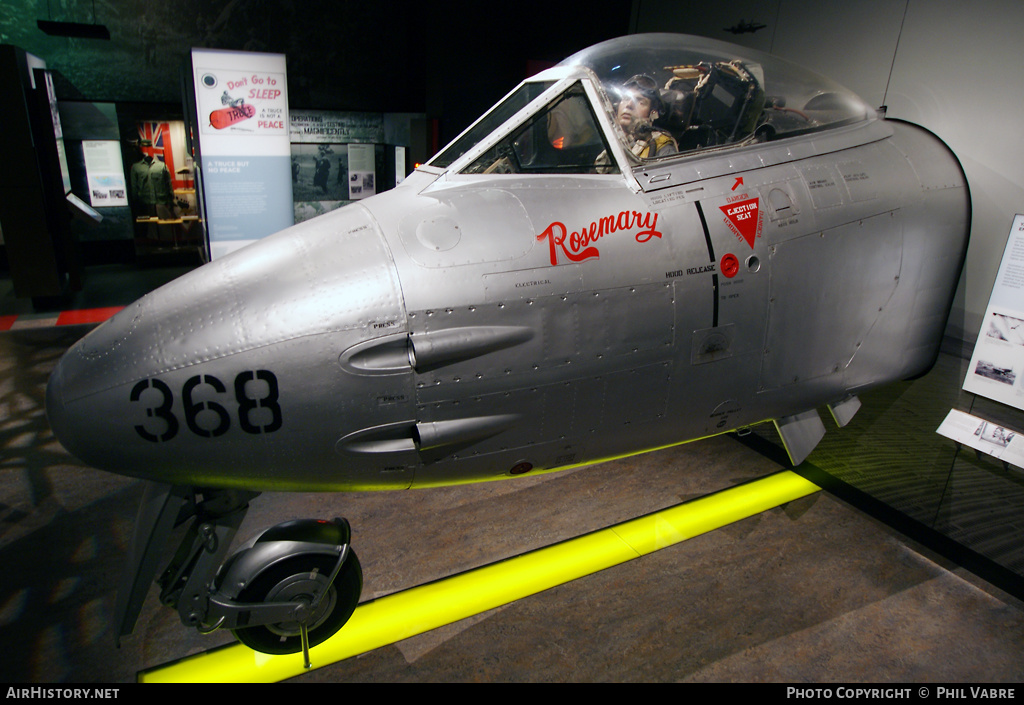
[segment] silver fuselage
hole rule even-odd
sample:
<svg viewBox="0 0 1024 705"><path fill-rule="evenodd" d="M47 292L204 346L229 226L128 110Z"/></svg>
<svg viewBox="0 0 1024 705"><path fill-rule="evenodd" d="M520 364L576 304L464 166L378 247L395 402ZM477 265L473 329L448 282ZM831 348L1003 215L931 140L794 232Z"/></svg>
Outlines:
<svg viewBox="0 0 1024 705"><path fill-rule="evenodd" d="M176 484L298 490L346 490L412 487L498 478L529 466L535 471L592 462L715 434L833 402L861 390L919 374L928 368L937 352L965 247L970 201L958 163L935 138L910 124L876 122L819 140L753 147L744 156L752 168L736 167L737 155L684 159L636 175L644 190L633 192L623 174L567 176L452 176L417 173L393 191L299 225L182 277L130 306L82 340L63 358L50 384L47 409L58 436L71 452L100 469ZM759 235L751 247L734 231L723 208L758 198ZM809 153L769 165L772 150L800 151ZM572 263L593 231L595 256ZM732 277L721 271L726 254L734 254L739 268Z"/></svg>
<svg viewBox="0 0 1024 705"><path fill-rule="evenodd" d="M261 490L374 490L479 481L578 465L692 440L840 402L860 391L927 371L937 353L966 246L971 200L959 162L936 137L914 125L875 118L783 139L685 153L639 165L609 136L614 173L474 173L471 167L551 96L575 83L596 103L601 91L584 68L549 71L543 94L450 165L423 167L395 189L281 232L194 271L136 302L81 340L62 359L48 385L47 412L58 438L76 456L100 469L175 485ZM615 128L610 111L597 108L594 120L611 136Z"/></svg>

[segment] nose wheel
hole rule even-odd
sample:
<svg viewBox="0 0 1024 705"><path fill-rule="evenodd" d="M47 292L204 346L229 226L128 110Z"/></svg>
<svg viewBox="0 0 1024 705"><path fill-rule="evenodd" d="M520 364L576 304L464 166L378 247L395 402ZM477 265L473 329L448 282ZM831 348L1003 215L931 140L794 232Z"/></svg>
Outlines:
<svg viewBox="0 0 1024 705"><path fill-rule="evenodd" d="M361 567L354 551L350 551L333 583L328 582L336 561L326 556L299 556L285 560L264 572L239 594L238 601L244 603L297 602L304 606L296 612L294 619L231 630L238 640L255 651L276 655L298 653L323 642L332 636L349 620L357 605L362 585ZM303 628L308 636L308 644L303 644ZM322 595L320 602L315 602L317 595Z"/></svg>
<svg viewBox="0 0 1024 705"><path fill-rule="evenodd" d="M229 547L255 493L150 484L146 490L117 607L119 636L130 634L164 549L175 526L190 522L177 550L158 580L161 602L178 611L183 623L205 633L220 629L231 630L239 641L257 651L276 655L302 652L309 667L309 648L325 641L345 624L356 608L362 588L362 569L351 545L351 528L345 519L322 520L302 519L279 523L248 542L225 561Z"/></svg>

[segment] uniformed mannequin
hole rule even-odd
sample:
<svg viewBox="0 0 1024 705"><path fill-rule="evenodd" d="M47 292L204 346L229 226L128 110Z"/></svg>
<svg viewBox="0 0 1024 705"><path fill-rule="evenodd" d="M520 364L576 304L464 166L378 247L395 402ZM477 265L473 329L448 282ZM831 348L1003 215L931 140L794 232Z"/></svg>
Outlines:
<svg viewBox="0 0 1024 705"><path fill-rule="evenodd" d="M151 140L140 140L137 144L140 159L132 165L130 178L132 194L141 214L152 216L157 216L163 219L173 218L173 204L174 198L172 178L168 168L161 160L143 152L141 148L152 146Z"/></svg>
<svg viewBox="0 0 1024 705"><path fill-rule="evenodd" d="M143 148L152 146L151 140L140 140L135 143L139 158L132 166L130 172L130 187L135 206L136 217L156 218L162 221L174 220L174 196L172 176L164 162L144 152ZM152 240L173 240L173 230L171 225L157 225L150 221L148 225L148 238Z"/></svg>

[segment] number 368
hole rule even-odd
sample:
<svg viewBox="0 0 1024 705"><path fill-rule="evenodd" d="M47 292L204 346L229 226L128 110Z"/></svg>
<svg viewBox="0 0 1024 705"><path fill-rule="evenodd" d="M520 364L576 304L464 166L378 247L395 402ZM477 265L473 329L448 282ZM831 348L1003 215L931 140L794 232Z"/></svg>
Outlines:
<svg viewBox="0 0 1024 705"><path fill-rule="evenodd" d="M239 372L233 383L234 401L231 410L217 401L196 401L200 388L207 387L213 391L213 396L206 390L205 397L227 395L229 391L223 381L212 375L195 375L184 383L181 390L182 413L186 427L195 435L210 438L224 435L231 428L233 418L237 417L238 425L245 433L254 434L273 433L282 426L282 414L278 399L278 384L276 376L268 370ZM135 430L144 440L152 442L165 442L175 437L180 429L180 422L173 409L175 398L171 388L159 378L148 378L136 383L131 392L129 401L146 405L146 416L159 422L135 425ZM144 392L153 389L159 396L155 404L143 401Z"/></svg>

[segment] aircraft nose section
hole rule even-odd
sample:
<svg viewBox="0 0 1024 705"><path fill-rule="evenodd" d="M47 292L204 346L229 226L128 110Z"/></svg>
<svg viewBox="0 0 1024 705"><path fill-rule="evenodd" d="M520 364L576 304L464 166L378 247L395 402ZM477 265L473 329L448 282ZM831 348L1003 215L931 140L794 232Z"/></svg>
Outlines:
<svg viewBox="0 0 1024 705"><path fill-rule="evenodd" d="M97 468L165 481L179 480L183 474L203 475L202 467L217 468L217 481L230 485L232 475L291 462L302 441L298 437L324 426L314 417L348 396L338 359L340 352L367 338L405 329L404 305L395 267L384 238L366 208L354 205L281 232L187 274L129 306L74 345L57 364L47 386L47 413L57 438L73 455ZM332 451L336 437L323 444ZM281 438L295 444L289 452Z"/></svg>
<svg viewBox="0 0 1024 705"><path fill-rule="evenodd" d="M145 330L139 331L138 324L148 306L144 299L133 304L74 344L60 359L51 374L47 383L45 409L50 426L57 438L66 449L81 460L98 467L104 467L101 458L96 451L104 446L103 415L110 412L103 401L106 392L120 385L131 367L134 354L129 350L147 335Z"/></svg>

